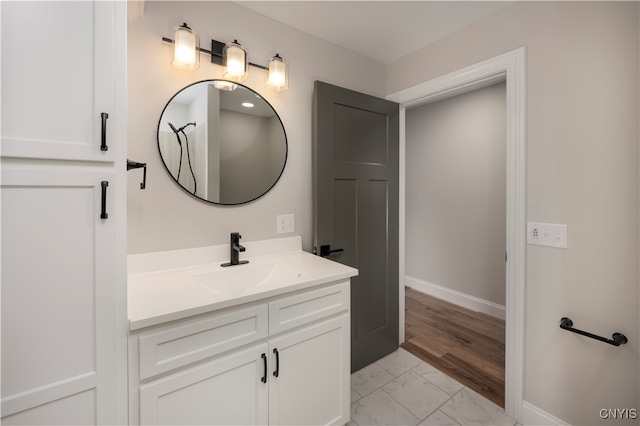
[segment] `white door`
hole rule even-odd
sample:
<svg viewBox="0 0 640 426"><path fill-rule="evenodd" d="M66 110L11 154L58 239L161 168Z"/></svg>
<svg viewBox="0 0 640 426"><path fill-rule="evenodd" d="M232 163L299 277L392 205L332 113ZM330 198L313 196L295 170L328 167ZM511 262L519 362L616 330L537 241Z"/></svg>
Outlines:
<svg viewBox="0 0 640 426"><path fill-rule="evenodd" d="M350 341L349 316L345 315L310 326L269 340L269 350L271 355L269 383L269 424L278 425L303 425L346 424L350 418Z"/></svg>
<svg viewBox="0 0 640 426"><path fill-rule="evenodd" d="M115 422L115 407L109 403L113 396L97 396L98 389L115 393L116 379L112 366L115 358L115 312L113 290L115 283L115 220L101 218L103 210L102 200L103 182L113 183L114 173L109 171L88 171L41 169L2 163L1 207L2 357L2 424L90 424ZM108 215L112 199L106 186L104 211Z"/></svg>
<svg viewBox="0 0 640 426"><path fill-rule="evenodd" d="M4 157L45 158L102 161L113 161L115 157L113 147L118 141L114 141L115 75L116 67L114 33L115 1L46 1L16 2L0 2L1 21L2 153ZM110 117L104 116L105 150L102 146L103 112Z"/></svg>
<svg viewBox="0 0 640 426"><path fill-rule="evenodd" d="M267 344L262 343L242 350L235 351L227 355L214 358L209 362L180 372L140 387L140 425L247 425L266 424L268 420L268 392L266 356Z"/></svg>

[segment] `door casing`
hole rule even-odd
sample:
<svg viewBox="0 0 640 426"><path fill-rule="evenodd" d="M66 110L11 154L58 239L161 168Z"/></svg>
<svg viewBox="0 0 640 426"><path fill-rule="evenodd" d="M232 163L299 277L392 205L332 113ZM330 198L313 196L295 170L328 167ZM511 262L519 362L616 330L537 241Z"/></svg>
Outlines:
<svg viewBox="0 0 640 426"><path fill-rule="evenodd" d="M526 104L526 86L525 47L517 49L392 94L387 99L400 103L400 190L399 197L400 219L399 240L400 344L404 339L405 328L404 311L405 239L406 226L405 217L406 166L405 157L405 113L408 108L436 101L491 85L500 81L506 81L507 127L507 220L506 307L505 382L505 412L517 421L522 422L523 396L524 333L526 238L526 138L525 134Z"/></svg>

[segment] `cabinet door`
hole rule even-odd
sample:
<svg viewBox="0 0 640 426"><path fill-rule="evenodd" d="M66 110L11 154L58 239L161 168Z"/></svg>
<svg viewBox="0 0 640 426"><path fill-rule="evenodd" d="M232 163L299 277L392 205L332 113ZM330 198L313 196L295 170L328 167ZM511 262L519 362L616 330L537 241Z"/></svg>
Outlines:
<svg viewBox="0 0 640 426"><path fill-rule="evenodd" d="M2 424L91 424L116 422L116 375L113 368L116 348L115 221L113 217L101 219L102 181L113 183L115 172L107 170L103 171L45 169L32 165L12 166L2 163L1 207L1 362ZM107 202L114 200L111 193L107 193ZM115 206L107 204L108 213Z"/></svg>
<svg viewBox="0 0 640 426"><path fill-rule="evenodd" d="M261 343L242 350L232 352L227 355L214 358L210 361L198 366L140 386L140 425L245 425L266 424L268 420L268 384L263 381L267 373L266 359L267 343Z"/></svg>
<svg viewBox="0 0 640 426"><path fill-rule="evenodd" d="M350 418L350 351L349 316L345 315L309 326L274 339L270 339L271 371L269 385L269 423L276 425L301 425L346 424Z"/></svg>
<svg viewBox="0 0 640 426"><path fill-rule="evenodd" d="M115 107L115 68L122 68L115 55L115 5L113 1L17 1L13 2L0 2L1 21L2 153L3 157L44 158L101 161L114 161ZM105 127L108 150L102 150L102 112L109 114Z"/></svg>

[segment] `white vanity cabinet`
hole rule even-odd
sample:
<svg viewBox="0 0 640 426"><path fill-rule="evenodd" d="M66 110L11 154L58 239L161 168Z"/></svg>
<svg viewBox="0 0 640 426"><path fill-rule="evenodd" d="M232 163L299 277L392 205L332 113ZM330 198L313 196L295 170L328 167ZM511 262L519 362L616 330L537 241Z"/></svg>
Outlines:
<svg viewBox="0 0 640 426"><path fill-rule="evenodd" d="M135 331L130 334L130 424L296 424L345 424L350 419L350 330L349 326L350 284L348 279L253 302Z"/></svg>

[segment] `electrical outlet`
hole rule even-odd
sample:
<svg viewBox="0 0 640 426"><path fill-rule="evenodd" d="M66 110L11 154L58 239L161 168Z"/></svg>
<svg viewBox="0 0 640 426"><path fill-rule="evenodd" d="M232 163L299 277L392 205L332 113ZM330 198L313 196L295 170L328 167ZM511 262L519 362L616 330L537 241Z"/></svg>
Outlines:
<svg viewBox="0 0 640 426"><path fill-rule="evenodd" d="M539 223L527 222L527 243L532 244L552 247L561 248L567 248L567 225L563 224L557 224Z"/></svg>
<svg viewBox="0 0 640 426"><path fill-rule="evenodd" d="M294 214L287 214L283 215L277 215L277 234L291 233L295 231L295 225Z"/></svg>

